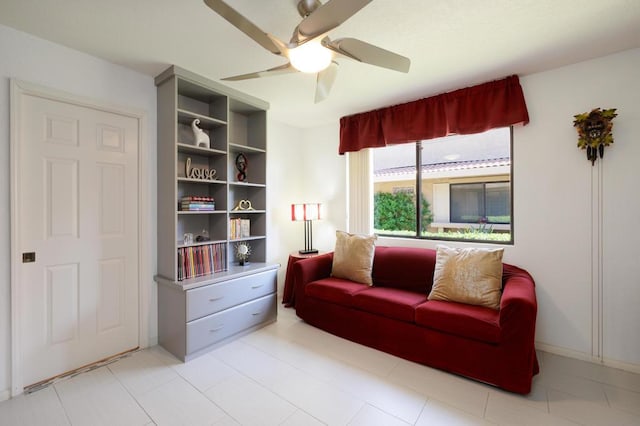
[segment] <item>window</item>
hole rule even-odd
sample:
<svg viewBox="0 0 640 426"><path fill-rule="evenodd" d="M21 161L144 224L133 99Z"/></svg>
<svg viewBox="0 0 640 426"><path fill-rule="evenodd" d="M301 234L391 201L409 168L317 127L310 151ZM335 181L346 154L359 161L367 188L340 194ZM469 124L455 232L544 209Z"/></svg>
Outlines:
<svg viewBox="0 0 640 426"><path fill-rule="evenodd" d="M450 184L450 216L451 222L464 223L473 223L506 224L510 223L510 182L496 182L486 183L474 183Z"/></svg>
<svg viewBox="0 0 640 426"><path fill-rule="evenodd" d="M511 157L512 133L510 128L500 128L479 134L467 135L456 135L435 139L373 149L373 178L374 198L373 207L374 231L380 235L452 240L476 240L502 242L512 242L512 198Z"/></svg>

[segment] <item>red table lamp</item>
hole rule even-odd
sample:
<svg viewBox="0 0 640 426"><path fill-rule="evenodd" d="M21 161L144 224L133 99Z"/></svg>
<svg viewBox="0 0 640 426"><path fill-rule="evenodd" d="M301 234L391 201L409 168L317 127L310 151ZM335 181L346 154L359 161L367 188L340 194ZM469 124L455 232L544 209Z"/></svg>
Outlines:
<svg viewBox="0 0 640 426"><path fill-rule="evenodd" d="M321 204L317 203L313 203L309 204L291 204L291 213L292 221L305 221L305 246L303 250L299 250L299 254L309 254L318 253L318 250L313 248L312 237L312 220L320 220L320 210Z"/></svg>

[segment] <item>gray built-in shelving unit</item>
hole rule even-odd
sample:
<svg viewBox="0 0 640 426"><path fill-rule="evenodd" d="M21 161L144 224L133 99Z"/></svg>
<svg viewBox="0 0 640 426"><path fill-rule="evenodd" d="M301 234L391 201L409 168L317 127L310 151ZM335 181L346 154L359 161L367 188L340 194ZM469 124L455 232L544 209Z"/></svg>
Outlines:
<svg viewBox="0 0 640 426"><path fill-rule="evenodd" d="M266 263L267 235L266 187L267 103L180 68L172 66L156 77L158 136L157 252L158 274L158 343L181 360L186 361L234 338L272 322L276 320L276 277L278 265ZM208 255L212 260L215 252L217 271L209 274L211 268L195 277L184 278L184 253L199 253L201 262ZM215 211L181 211L179 205L184 196L209 197L215 199ZM230 221L237 218L250 220L250 235L239 239L230 237ZM210 148L196 147L191 125L195 118L200 119L200 127L210 136ZM215 179L194 179L186 176L185 165L190 157L191 167L216 170ZM244 241L252 248L248 265L240 266L236 258L236 245ZM239 181L237 177L236 158L240 153L247 158L247 180ZM236 209L241 200L250 200L252 210ZM193 233L194 243L185 244L184 233ZM203 234L208 233L209 241L194 241L197 236Z"/></svg>

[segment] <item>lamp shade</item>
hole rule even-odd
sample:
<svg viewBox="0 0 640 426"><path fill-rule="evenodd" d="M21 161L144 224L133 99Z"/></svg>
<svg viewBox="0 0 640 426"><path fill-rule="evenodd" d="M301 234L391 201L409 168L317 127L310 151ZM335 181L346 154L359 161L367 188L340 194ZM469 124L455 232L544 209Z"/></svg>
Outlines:
<svg viewBox="0 0 640 426"><path fill-rule="evenodd" d="M311 41L289 50L288 55L292 66L299 71L307 73L316 73L327 68L331 63L333 55L331 51L323 46L319 41Z"/></svg>
<svg viewBox="0 0 640 426"><path fill-rule="evenodd" d="M292 221L320 220L320 210L321 204L317 203L310 203L306 204L291 204L291 217Z"/></svg>

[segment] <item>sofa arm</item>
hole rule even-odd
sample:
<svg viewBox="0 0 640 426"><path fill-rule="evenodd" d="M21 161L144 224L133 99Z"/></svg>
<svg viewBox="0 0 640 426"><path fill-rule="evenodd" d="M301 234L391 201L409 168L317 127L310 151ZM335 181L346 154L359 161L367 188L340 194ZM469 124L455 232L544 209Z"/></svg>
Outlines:
<svg viewBox="0 0 640 426"><path fill-rule="evenodd" d="M333 259L333 254L332 252L297 261L294 267L294 275L297 283L301 282L305 284L323 278L328 278L331 274Z"/></svg>
<svg viewBox="0 0 640 426"><path fill-rule="evenodd" d="M530 339L534 337L537 312L537 301L535 291L535 283L533 279L526 271L509 265L508 269L505 268L503 291L500 303L499 323L502 330L502 335L503 339L518 336L526 339Z"/></svg>
<svg viewBox="0 0 640 426"><path fill-rule="evenodd" d="M330 277L332 268L333 258L333 252L320 255L301 260L297 262L293 265L293 271L295 286L295 293L297 298L300 298L304 296L304 287L307 283L321 279Z"/></svg>

